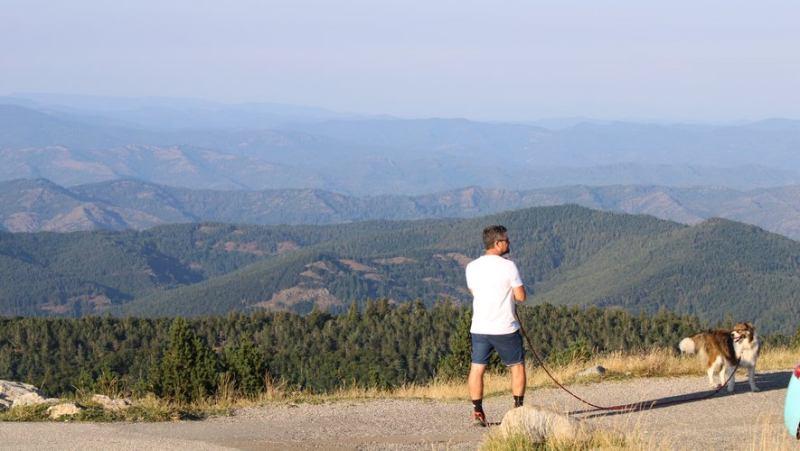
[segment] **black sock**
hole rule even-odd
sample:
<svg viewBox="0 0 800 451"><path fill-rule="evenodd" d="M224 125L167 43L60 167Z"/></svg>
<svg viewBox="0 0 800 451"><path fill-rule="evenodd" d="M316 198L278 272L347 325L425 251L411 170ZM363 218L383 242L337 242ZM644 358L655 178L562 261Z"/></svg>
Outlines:
<svg viewBox="0 0 800 451"><path fill-rule="evenodd" d="M524 395L520 396L513 396L514 400L514 408L523 406L524 400Z"/></svg>
<svg viewBox="0 0 800 451"><path fill-rule="evenodd" d="M482 403L482 399L477 399L479 400L472 400L473 405L474 407L474 411L477 412L483 413Z"/></svg>

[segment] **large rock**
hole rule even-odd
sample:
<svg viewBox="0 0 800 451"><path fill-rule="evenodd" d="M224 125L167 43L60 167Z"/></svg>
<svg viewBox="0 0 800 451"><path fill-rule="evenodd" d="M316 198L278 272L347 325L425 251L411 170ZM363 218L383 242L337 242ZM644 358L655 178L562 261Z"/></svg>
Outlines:
<svg viewBox="0 0 800 451"><path fill-rule="evenodd" d="M132 404L129 400L125 399L113 399L104 395L96 394L92 396L92 401L97 403L101 405L105 410L117 411L129 408Z"/></svg>
<svg viewBox="0 0 800 451"><path fill-rule="evenodd" d="M589 432L589 428L578 420L540 406L524 406L511 410L505 415L499 428L499 433L505 436L520 434L526 435L535 442L544 442L551 439L562 441L568 441L579 440Z"/></svg>
<svg viewBox="0 0 800 451"><path fill-rule="evenodd" d="M15 399L23 395L30 393L38 393L38 389L31 385L18 382L0 380L0 409L10 408L13 404Z"/></svg>
<svg viewBox="0 0 800 451"><path fill-rule="evenodd" d="M13 407L32 405L55 401L55 399L46 399L40 396L38 390L35 386L19 382L5 381L0 380L0 409L5 409Z"/></svg>
<svg viewBox="0 0 800 451"><path fill-rule="evenodd" d="M577 375L580 377L584 377L593 375L597 375L602 376L606 373L606 369L602 366L597 365L599 366L594 366L586 369Z"/></svg>
<svg viewBox="0 0 800 451"><path fill-rule="evenodd" d="M49 407L47 411L50 417L50 418L57 419L61 418L63 416L72 415L80 413L83 409L74 403L64 403Z"/></svg>

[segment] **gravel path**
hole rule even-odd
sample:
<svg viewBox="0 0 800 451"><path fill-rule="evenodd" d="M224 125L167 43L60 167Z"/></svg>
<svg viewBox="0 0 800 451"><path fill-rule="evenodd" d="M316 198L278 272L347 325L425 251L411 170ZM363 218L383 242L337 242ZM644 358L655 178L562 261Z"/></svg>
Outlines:
<svg viewBox="0 0 800 451"><path fill-rule="evenodd" d="M241 409L232 416L205 420L164 423L97 424L91 423L0 423L0 448L16 450L58 450L71 449L94 450L124 449L135 450L297 450L301 449L368 450L475 450L488 430L470 425L470 406L468 402L376 400L372 401L346 401L316 405L280 405ZM635 430L656 449L764 449L758 443L766 428L772 428L771 437L787 450L800 446L783 431L782 415L789 370L758 374L759 393L750 393L747 382L737 383L734 395L723 394L707 400L654 408L634 413L607 414L585 406L559 389L528 391L525 404L536 404L567 412L587 421L622 430ZM708 393L706 377L631 380L572 387L576 393L599 405L660 401ZM510 395L485 400L485 406L489 420L499 422L510 406Z"/></svg>

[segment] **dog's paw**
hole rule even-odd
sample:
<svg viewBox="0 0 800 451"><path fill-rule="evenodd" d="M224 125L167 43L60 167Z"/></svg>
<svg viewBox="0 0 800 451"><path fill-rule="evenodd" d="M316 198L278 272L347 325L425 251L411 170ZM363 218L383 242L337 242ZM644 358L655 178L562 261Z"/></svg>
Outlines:
<svg viewBox="0 0 800 451"><path fill-rule="evenodd" d="M759 388L755 387L753 387L751 391L754 393L762 391Z"/></svg>

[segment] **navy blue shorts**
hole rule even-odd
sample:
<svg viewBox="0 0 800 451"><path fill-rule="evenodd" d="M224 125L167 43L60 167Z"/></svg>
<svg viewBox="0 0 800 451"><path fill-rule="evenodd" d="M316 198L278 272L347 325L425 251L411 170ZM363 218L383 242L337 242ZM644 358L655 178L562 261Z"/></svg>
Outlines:
<svg viewBox="0 0 800 451"><path fill-rule="evenodd" d="M492 350L496 350L506 366L512 366L516 364L524 362L524 354L522 338L518 331L513 333L504 335L495 335L471 334L472 338L472 364L488 365Z"/></svg>

